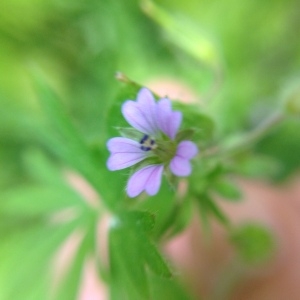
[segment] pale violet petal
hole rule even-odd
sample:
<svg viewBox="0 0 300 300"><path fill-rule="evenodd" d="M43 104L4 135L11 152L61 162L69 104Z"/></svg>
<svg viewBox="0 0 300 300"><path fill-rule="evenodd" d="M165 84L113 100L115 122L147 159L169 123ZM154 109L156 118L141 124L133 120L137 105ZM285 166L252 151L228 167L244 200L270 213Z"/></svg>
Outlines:
<svg viewBox="0 0 300 300"><path fill-rule="evenodd" d="M158 131L157 121L156 110L156 105L155 99L151 91L146 88L142 88L138 93L137 98L137 102L139 106L145 113L145 117L150 125L151 125L152 131L154 133Z"/></svg>
<svg viewBox="0 0 300 300"><path fill-rule="evenodd" d="M147 88L143 88L138 92L137 99L137 103L143 106L152 106L156 104L154 97L150 90L147 89Z"/></svg>
<svg viewBox="0 0 300 300"><path fill-rule="evenodd" d="M144 110L140 104L134 101L130 100L127 100L122 106L122 113L127 122L136 129L146 134L153 135L155 134L155 130L153 127L153 125L149 120L148 112Z"/></svg>
<svg viewBox="0 0 300 300"><path fill-rule="evenodd" d="M139 142L127 138L121 137L114 137L116 138L111 138L107 143L107 147L110 152L113 153L142 153L145 151L141 150L141 146Z"/></svg>
<svg viewBox="0 0 300 300"><path fill-rule="evenodd" d="M170 168L173 174L177 176L186 176L190 175L191 171L191 165L188 159L186 159L176 155L171 161L170 164Z"/></svg>
<svg viewBox="0 0 300 300"><path fill-rule="evenodd" d="M182 116L181 112L173 111L172 112L172 108L171 101L167 98L162 98L157 104L157 124L160 130L163 132L172 139L174 139L180 126L182 120Z"/></svg>
<svg viewBox="0 0 300 300"><path fill-rule="evenodd" d="M153 171L148 180L147 183L145 190L146 190L147 194L152 196L156 194L159 190L161 184L163 169L163 165L157 165L153 170Z"/></svg>
<svg viewBox="0 0 300 300"><path fill-rule="evenodd" d="M107 168L112 171L119 170L129 167L143 160L147 157L147 153L143 151L144 152L138 153L112 153L109 158L107 162Z"/></svg>
<svg viewBox="0 0 300 300"><path fill-rule="evenodd" d="M172 110L171 106L171 102L169 99L166 98L160 99L157 104L157 124L160 130L166 134L168 135L169 117L171 114Z"/></svg>
<svg viewBox="0 0 300 300"><path fill-rule="evenodd" d="M169 117L168 127L168 131L167 135L172 139L174 139L180 126L182 119L182 113L180 112L175 111L174 113L173 111Z"/></svg>
<svg viewBox="0 0 300 300"><path fill-rule="evenodd" d="M145 190L149 195L153 195L157 193L159 189L161 182L161 178L163 170L163 165L150 165L148 166L143 168L134 173L130 178L127 185L127 193L129 197L135 197Z"/></svg>
<svg viewBox="0 0 300 300"><path fill-rule="evenodd" d="M190 141L181 141L177 147L176 155L186 159L190 159L196 156L198 152L198 148L197 148L196 144Z"/></svg>

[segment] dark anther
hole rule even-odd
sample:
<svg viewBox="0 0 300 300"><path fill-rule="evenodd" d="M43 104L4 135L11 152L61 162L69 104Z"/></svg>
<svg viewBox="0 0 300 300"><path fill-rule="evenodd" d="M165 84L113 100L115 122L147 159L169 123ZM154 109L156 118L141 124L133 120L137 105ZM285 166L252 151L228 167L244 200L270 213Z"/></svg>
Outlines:
<svg viewBox="0 0 300 300"><path fill-rule="evenodd" d="M149 138L149 136L148 135L144 135L142 139L140 141L141 145L142 144L148 140Z"/></svg>
<svg viewBox="0 0 300 300"><path fill-rule="evenodd" d="M141 146L141 149L144 151L150 151L151 149L151 147Z"/></svg>
<svg viewBox="0 0 300 300"><path fill-rule="evenodd" d="M157 146L154 139L150 138L149 135L144 135L142 139L140 140L141 148L144 151L149 151L155 149Z"/></svg>

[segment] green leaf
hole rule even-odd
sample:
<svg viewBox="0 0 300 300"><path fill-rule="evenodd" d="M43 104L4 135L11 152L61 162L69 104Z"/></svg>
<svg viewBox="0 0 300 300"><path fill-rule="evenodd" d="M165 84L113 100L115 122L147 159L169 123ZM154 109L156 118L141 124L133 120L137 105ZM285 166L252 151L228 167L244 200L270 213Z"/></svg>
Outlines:
<svg viewBox="0 0 300 300"><path fill-rule="evenodd" d="M184 140L192 140L193 137L195 133L193 129L186 129L179 131L176 136L176 142L178 143Z"/></svg>
<svg viewBox="0 0 300 300"><path fill-rule="evenodd" d="M262 140L256 147L256 151L263 155L270 157L273 161L277 161L277 166L280 168L275 169L275 173L271 174L273 179L280 180L286 179L290 175L298 170L300 166L300 141L299 137L300 125L299 119L290 118L283 123L275 130ZM271 171L270 166L268 171ZM261 170L262 172L265 170Z"/></svg>
<svg viewBox="0 0 300 300"><path fill-rule="evenodd" d="M62 171L47 159L46 156L39 151L31 149L24 154L27 171L35 182L30 184L18 187L1 194L2 199L0 206L1 211L6 214L12 216L42 216L49 215L67 208L77 210L77 212L91 209L86 202L66 181L63 177Z"/></svg>
<svg viewBox="0 0 300 300"><path fill-rule="evenodd" d="M118 289L123 290L124 299L130 299L125 296L134 294L134 299L149 299L149 293L146 273L143 258L139 250L133 231L121 225L110 229L109 240L111 273L112 281L116 281L120 283ZM111 291L113 293L114 284L112 282Z"/></svg>
<svg viewBox="0 0 300 300"><path fill-rule="evenodd" d="M155 216L149 212L143 211L127 211L118 215L119 218L126 226L134 228L137 230L140 230L144 232L149 233L153 230L155 223Z"/></svg>
<svg viewBox="0 0 300 300"><path fill-rule="evenodd" d="M215 126L213 120L208 116L200 111L198 106L194 105L189 105L178 102L173 102L173 108L182 112L183 114L183 123L181 128L185 129L189 129L194 131L193 139L196 143L205 144L209 143L213 137Z"/></svg>
<svg viewBox="0 0 300 300"><path fill-rule="evenodd" d="M50 186L48 187L32 187L16 188L1 195L2 199L0 206L0 210L7 215L18 216L35 216L50 215L53 213L58 212L66 208L70 209L81 210L87 208L86 202L79 197L75 192L68 189L63 189L55 190Z"/></svg>
<svg viewBox="0 0 300 300"><path fill-rule="evenodd" d="M203 31L194 23L190 19L178 14L172 14L160 7L150 0L143 0L142 5L143 10L161 26L172 43L190 55L198 61L199 61L210 67L214 68L219 65L220 61L217 49L212 40L205 31Z"/></svg>
<svg viewBox="0 0 300 300"><path fill-rule="evenodd" d="M254 178L270 178L275 177L280 173L283 168L282 161L276 160L276 159L266 155L258 155L260 154L252 155L254 154L241 158L238 162L236 168L236 172L239 172L241 175Z"/></svg>
<svg viewBox="0 0 300 300"><path fill-rule="evenodd" d="M174 277L170 279L164 278L162 278L154 274L150 274L149 276L149 280L152 299L159 300L164 300L168 299L177 300L191 300L193 299L184 288L184 287L180 285Z"/></svg>
<svg viewBox="0 0 300 300"><path fill-rule="evenodd" d="M166 263L160 254L155 246L144 233L140 232L139 231L138 237L141 251L145 262L155 274L161 277L168 278L170 278L172 275L170 270Z"/></svg>
<svg viewBox="0 0 300 300"><path fill-rule="evenodd" d="M214 188L217 193L222 197L231 201L238 201L242 199L242 193L238 187L234 184L228 181L222 180L223 181L218 181L215 183L214 184Z"/></svg>
<svg viewBox="0 0 300 300"><path fill-rule="evenodd" d="M258 224L246 224L233 230L231 234L230 239L234 245L235 245L241 259L247 263L254 264L263 262L269 259L273 253L275 248L275 245L273 237L268 229Z"/></svg>
<svg viewBox="0 0 300 300"><path fill-rule="evenodd" d="M29 223L27 218L27 222L23 222L23 226L17 232L14 227L9 232L10 234L5 236L1 233L2 239L0 250L0 254L3 260L0 267L0 282L5 284L1 290L4 295L3 299L35 299L31 296L39 294L44 298L49 293L50 285L50 277L49 268L51 265L54 252L58 250L61 244L74 229L78 223L73 221L62 226L45 226L42 221L33 223ZM3 219L1 218L0 228L3 229ZM16 222L10 225L16 227ZM21 220L18 217L19 226Z"/></svg>
<svg viewBox="0 0 300 300"><path fill-rule="evenodd" d="M36 85L39 98L45 113L46 121L45 128L37 128L37 132L42 142L43 141L50 151L54 153L65 163L76 170L85 177L101 196L102 200L111 210L115 210L119 203L120 199L124 198L124 192L122 188L115 188L118 181L124 181L121 177L107 170L106 164L108 153L104 144L95 149L90 149L82 135L77 131L65 110L59 98L40 78L36 76Z"/></svg>
<svg viewBox="0 0 300 300"><path fill-rule="evenodd" d="M157 250L154 244L150 241L149 236L154 227L155 222L154 215L148 212L136 211L131 211L121 215L120 220L122 220L124 225L128 227L131 232L134 231L136 247L139 251L139 255L143 258L144 264L147 264L150 268L154 272L158 275L164 277L170 277L171 273L168 267L163 259Z"/></svg>
<svg viewBox="0 0 300 300"><path fill-rule="evenodd" d="M201 211L201 214L209 215L213 215L216 219L222 223L222 224L227 225L229 224L229 220L228 219L219 208L214 201L207 195L203 194L197 196L197 202Z"/></svg>
<svg viewBox="0 0 300 300"><path fill-rule="evenodd" d="M159 276L168 278L171 277L171 273L167 265L150 239L149 234L153 227L153 216L143 212L133 211L134 212L123 213L115 218L110 229L109 242L110 255L111 275L112 281L111 292L114 294L113 299L117 299L122 293L125 299L150 299L148 281L148 272L146 266Z"/></svg>
<svg viewBox="0 0 300 300"><path fill-rule="evenodd" d="M146 199L137 203L136 204L136 209L147 211L153 215L155 219L155 224L152 233L156 240L163 235L167 229L166 227L166 223L169 219L170 215L173 211L175 198L175 191L171 189L168 183L163 178L161 187L159 192L155 196L149 197Z"/></svg>
<svg viewBox="0 0 300 300"><path fill-rule="evenodd" d="M96 225L95 223L91 223L93 227L88 227L82 240L79 245L74 258L73 259L70 267L62 281L60 282L58 291L55 294L55 299L59 300L72 299L77 299L79 290L81 285L82 276L84 269L84 265L87 260L95 251L95 235L96 237L95 231Z"/></svg>
<svg viewBox="0 0 300 300"><path fill-rule="evenodd" d="M111 137L119 135L118 128L128 128L128 124L122 115L121 110L123 103L127 100L135 100L139 91L143 87L133 82L128 82L130 83L122 84L120 82L120 88L118 94L114 100L110 103L108 111L106 115L107 115L106 121L107 127L107 136ZM122 133L125 133L126 129L125 131Z"/></svg>
<svg viewBox="0 0 300 300"><path fill-rule="evenodd" d="M65 178L63 177L63 173L61 169L57 166L56 162L47 157L46 154L36 148L32 148L28 150L23 154L23 160L27 171L32 179L41 184L54 186L59 187L71 187L67 183Z"/></svg>
<svg viewBox="0 0 300 300"><path fill-rule="evenodd" d="M172 211L171 211L169 216L164 225L165 228L161 231L166 234L165 235L164 237L170 238L174 236L186 228L186 227L189 223L192 217L193 211L192 203L190 200L189 195L188 195L182 199L180 199L180 203L176 203L174 206ZM179 199L176 200L179 201Z"/></svg>

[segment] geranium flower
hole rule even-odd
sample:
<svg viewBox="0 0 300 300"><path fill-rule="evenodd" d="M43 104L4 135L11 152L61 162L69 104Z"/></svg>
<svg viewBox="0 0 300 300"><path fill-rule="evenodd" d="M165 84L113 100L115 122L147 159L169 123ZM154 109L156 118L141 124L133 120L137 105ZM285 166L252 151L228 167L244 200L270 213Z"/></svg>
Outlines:
<svg viewBox="0 0 300 300"><path fill-rule="evenodd" d="M176 136L182 120L182 116L181 112L172 110L171 101L167 98L163 98L156 102L151 92L147 88L142 88L138 93L136 101L128 100L122 105L122 113L127 122L134 128L141 133L141 137L138 141L124 137L116 137L109 140L107 146L111 154L107 162L108 169L112 171L123 169L141 163L142 165L129 179L126 190L129 197L135 197L144 191L150 195L155 195L159 190L161 183L163 171L169 169L173 175L182 177L190 175L191 171L190 159L194 157L198 152L197 146L192 141L176 141Z"/></svg>

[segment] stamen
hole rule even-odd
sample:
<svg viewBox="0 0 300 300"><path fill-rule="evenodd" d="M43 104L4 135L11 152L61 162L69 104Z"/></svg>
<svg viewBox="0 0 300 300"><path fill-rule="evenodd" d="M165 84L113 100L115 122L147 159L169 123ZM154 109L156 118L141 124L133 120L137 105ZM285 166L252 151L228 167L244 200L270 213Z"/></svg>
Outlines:
<svg viewBox="0 0 300 300"><path fill-rule="evenodd" d="M142 139L140 141L141 144L145 144L143 143L146 142L149 138L149 136L148 135L144 135Z"/></svg>
<svg viewBox="0 0 300 300"><path fill-rule="evenodd" d="M144 151L149 151L152 149L149 147L141 146L141 149Z"/></svg>
<svg viewBox="0 0 300 300"><path fill-rule="evenodd" d="M156 144L154 139L153 139L148 135L144 135L142 139L140 140L141 148L144 151L149 151L154 149L157 148L157 144Z"/></svg>

